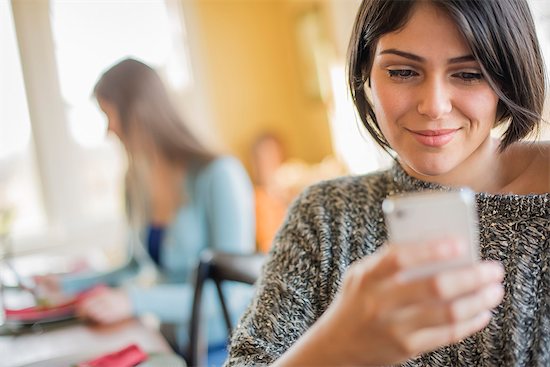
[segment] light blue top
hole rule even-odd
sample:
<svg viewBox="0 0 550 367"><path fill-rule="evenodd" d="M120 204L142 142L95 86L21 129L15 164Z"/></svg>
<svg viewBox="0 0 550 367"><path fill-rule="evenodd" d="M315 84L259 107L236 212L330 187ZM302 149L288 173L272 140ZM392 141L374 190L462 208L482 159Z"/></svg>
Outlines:
<svg viewBox="0 0 550 367"><path fill-rule="evenodd" d="M128 288L135 316L152 312L164 323L179 324L179 342L185 344L192 305L194 288L193 281L193 273L197 266L200 253L208 248L235 253L251 253L255 251L253 189L250 181L240 162L232 157L224 156L216 159L198 171L187 175L185 183L185 203L178 211L173 222L166 229L162 244L160 257L162 268L158 268L161 278L159 283L149 288L145 288L130 284ZM62 282L64 290L69 293L84 289L100 282L112 285L120 285L144 268L154 266L140 240L140 245L133 246L133 255L124 267L108 273L81 274L65 277ZM208 336L211 343L222 343L227 336L218 299L213 284L206 284L204 290L203 313L208 320ZM251 299L252 291L248 285L236 284L225 284L228 300L228 306L235 322Z"/></svg>

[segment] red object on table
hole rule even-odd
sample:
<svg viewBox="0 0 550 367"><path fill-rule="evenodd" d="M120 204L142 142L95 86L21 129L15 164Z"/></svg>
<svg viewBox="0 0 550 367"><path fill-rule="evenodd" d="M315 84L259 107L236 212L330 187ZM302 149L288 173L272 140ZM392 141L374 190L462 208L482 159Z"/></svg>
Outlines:
<svg viewBox="0 0 550 367"><path fill-rule="evenodd" d="M144 361L149 357L135 344L132 344L118 351L104 355L95 359L79 363L76 367L132 367Z"/></svg>
<svg viewBox="0 0 550 367"><path fill-rule="evenodd" d="M36 306L20 309L5 309L5 314L6 320L11 321L25 322L47 320L73 315L75 311L77 304L87 297L105 289L106 285L98 285L76 295L72 300L58 305L49 307L47 306Z"/></svg>

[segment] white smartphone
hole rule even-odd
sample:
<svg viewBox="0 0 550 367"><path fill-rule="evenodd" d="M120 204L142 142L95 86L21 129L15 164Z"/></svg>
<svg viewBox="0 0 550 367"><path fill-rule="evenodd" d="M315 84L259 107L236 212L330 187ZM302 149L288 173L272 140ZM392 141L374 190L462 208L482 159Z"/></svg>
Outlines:
<svg viewBox="0 0 550 367"><path fill-rule="evenodd" d="M384 200L382 208L385 216L388 233L388 239L390 243L402 246L418 244L440 239L451 238L456 238L467 244L467 249L463 256L448 261L435 263L421 268L411 270L407 275L413 278L430 275L442 270L474 263L479 259L479 234L475 195L470 189L462 189L461 190L448 192L442 191L429 191L388 197Z"/></svg>

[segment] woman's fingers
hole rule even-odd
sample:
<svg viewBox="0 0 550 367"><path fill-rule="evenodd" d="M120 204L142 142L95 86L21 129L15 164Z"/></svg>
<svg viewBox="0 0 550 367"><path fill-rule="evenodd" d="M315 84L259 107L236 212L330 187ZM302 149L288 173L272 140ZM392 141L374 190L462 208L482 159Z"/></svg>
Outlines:
<svg viewBox="0 0 550 367"><path fill-rule="evenodd" d="M77 305L77 315L82 318L96 322L106 324L117 322L132 316L131 304L127 294L123 291L115 289L106 289L94 294L86 297Z"/></svg>
<svg viewBox="0 0 550 367"><path fill-rule="evenodd" d="M56 290L59 288L59 284L60 282L59 277L53 274L48 274L44 275L36 275L32 277L34 281L37 285L40 285L49 288L55 288Z"/></svg>
<svg viewBox="0 0 550 367"><path fill-rule="evenodd" d="M480 291L483 288L492 285L497 285L501 283L504 277L504 271L501 264L494 262L481 262L473 265L463 267L449 270L435 274L431 276L410 281L403 281L398 274L390 278L381 284L382 289L392 289L391 294L394 296L386 298L385 302L385 306L390 310L422 302L432 302L449 301L467 294Z"/></svg>
<svg viewBox="0 0 550 367"><path fill-rule="evenodd" d="M46 305L54 305L59 304L66 301L67 296L63 293L58 276L54 275L44 275L40 276L34 276L33 278L35 285L34 289L34 293L38 300L40 302Z"/></svg>
<svg viewBox="0 0 550 367"><path fill-rule="evenodd" d="M408 280L400 275L409 268L437 261L444 261L461 253L460 244L449 242L417 246L416 250L401 248L392 253L392 249L384 249L369 265L357 264L353 270L353 284L357 285L355 291L359 291L365 295L365 310L369 319L380 325L386 325L391 335L395 335L397 344L410 342L412 335L422 340L423 330L432 329L442 330L462 336L480 325L480 314L485 314L498 305L502 300L504 293L501 283L504 277L504 271L501 264L494 262L481 262L471 265L442 271L426 277Z"/></svg>
<svg viewBox="0 0 550 367"><path fill-rule="evenodd" d="M115 321L113 317L116 311L110 309L109 305L104 302L104 301L100 299L98 300L92 300L87 304L81 306L78 312L78 316L84 319L89 320L93 322L103 324L107 324L111 323Z"/></svg>
<svg viewBox="0 0 550 367"><path fill-rule="evenodd" d="M97 308L98 301L96 298L92 297L88 297L77 304L76 311L77 316L84 319L93 319L94 310Z"/></svg>
<svg viewBox="0 0 550 367"><path fill-rule="evenodd" d="M504 295L504 290L500 282L503 276L501 268L493 263L485 263L439 275L441 284L446 284L453 289L442 288L436 291L424 284L430 284L430 281L415 281L417 287L410 290L394 290L393 295L397 295L403 301L399 307L394 304L394 308L385 313L385 323L391 335L395 336L396 344L402 347L404 353L428 351L440 346L456 342L470 335L486 326L490 319L492 309L499 305ZM424 300L418 298L416 302L411 301L410 297L417 297L416 293L426 292ZM465 282L460 282L461 277Z"/></svg>
<svg viewBox="0 0 550 367"><path fill-rule="evenodd" d="M370 300L377 299L377 312L390 314L395 310L414 304L430 302L445 302L470 293L474 293L491 284L495 285L501 283L504 277L504 271L501 264L494 262L481 262L466 266L444 270L426 277L409 280L401 275L412 268L424 265L430 265L437 261L445 261L460 255L465 250L460 242L450 240L442 242L438 241L424 245L384 247L376 254L354 264L349 274L348 285L354 287L357 291L370 295ZM380 293L381 297L374 296L375 293Z"/></svg>
<svg viewBox="0 0 550 367"><path fill-rule="evenodd" d="M380 354L379 359L383 362L385 353L406 358L461 340L484 327L490 320L491 310L501 302L504 294L501 283L505 272L500 264L486 261L448 269L444 268L435 273L419 278L407 278L401 275L412 269L445 262L465 253L464 245L455 241L438 241L433 243L409 246L386 246L370 256L352 264L346 273L339 296L326 314L332 322L322 325L336 325L335 329L345 327L346 333L340 334L336 331L330 332L338 338L352 341L364 339L363 345L370 345L371 357L382 349L387 351Z"/></svg>
<svg viewBox="0 0 550 367"><path fill-rule="evenodd" d="M111 311L108 303L106 297L106 291L95 294L87 296L78 303L77 308L77 315L82 318L101 323L104 317L105 312Z"/></svg>
<svg viewBox="0 0 550 367"><path fill-rule="evenodd" d="M481 287L495 283L500 284L504 278L504 270L501 264L496 262L481 262L473 265L442 272L432 277L433 280L419 283L419 287L424 293L433 295L445 300L449 300L462 295L477 291Z"/></svg>
<svg viewBox="0 0 550 367"><path fill-rule="evenodd" d="M370 263L366 258L364 262L366 267L373 268L370 272L372 279L385 279L390 276L412 269L439 262L445 262L460 256L465 252L464 248L465 244L458 240L450 238L434 241L424 244L402 246L394 245L388 245L377 254L381 257L376 263Z"/></svg>
<svg viewBox="0 0 550 367"><path fill-rule="evenodd" d="M394 312L391 322L404 334L409 334L417 330L448 325L460 324L469 320L484 312L488 312L500 304L504 294L503 286L491 284L474 293L458 298L448 302L436 302L414 305Z"/></svg>
<svg viewBox="0 0 550 367"><path fill-rule="evenodd" d="M404 347L406 351L413 351L416 353L422 353L430 351L442 346L456 343L482 329L489 323L492 316L490 311L485 311L465 321L449 324L438 327L421 329L415 332L408 337Z"/></svg>

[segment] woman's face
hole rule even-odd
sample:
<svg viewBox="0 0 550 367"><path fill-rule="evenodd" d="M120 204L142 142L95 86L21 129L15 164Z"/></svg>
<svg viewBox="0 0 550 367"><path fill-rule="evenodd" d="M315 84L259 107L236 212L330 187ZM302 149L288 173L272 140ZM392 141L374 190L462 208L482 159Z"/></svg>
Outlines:
<svg viewBox="0 0 550 367"><path fill-rule="evenodd" d="M108 120L108 124L107 131L113 133L124 143L119 111L114 104L102 98L98 98L97 100L100 108L104 113Z"/></svg>
<svg viewBox="0 0 550 367"><path fill-rule="evenodd" d="M476 155L488 150L483 148L489 144L490 132L496 118L498 98L481 73L480 67L473 57L468 45L451 19L432 5L422 2L417 5L410 19L404 28L381 37L377 45L370 77L370 92L373 106L381 130L407 171L426 176L442 176L469 162L478 162Z"/></svg>

